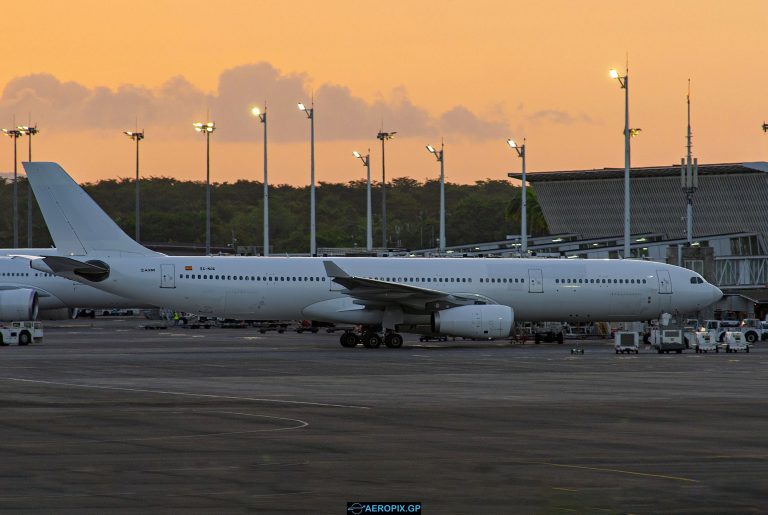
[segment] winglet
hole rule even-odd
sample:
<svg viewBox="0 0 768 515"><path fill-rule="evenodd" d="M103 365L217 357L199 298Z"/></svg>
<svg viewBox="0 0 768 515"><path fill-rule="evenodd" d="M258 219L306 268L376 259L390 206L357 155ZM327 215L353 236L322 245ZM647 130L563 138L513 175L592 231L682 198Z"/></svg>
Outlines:
<svg viewBox="0 0 768 515"><path fill-rule="evenodd" d="M352 277L348 274L332 261L323 261L325 268L327 276L331 278L347 278Z"/></svg>

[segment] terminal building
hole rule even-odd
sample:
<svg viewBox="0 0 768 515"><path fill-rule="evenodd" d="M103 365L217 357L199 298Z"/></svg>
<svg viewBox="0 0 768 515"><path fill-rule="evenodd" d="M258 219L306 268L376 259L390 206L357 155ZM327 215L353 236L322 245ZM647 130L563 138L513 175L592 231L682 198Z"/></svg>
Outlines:
<svg viewBox="0 0 768 515"><path fill-rule="evenodd" d="M631 241L632 257L676 264L696 271L725 292L724 298L707 312L698 314L702 318L765 318L768 313L768 162L698 164L698 187L693 197L693 244L689 246L686 232L687 200L681 184L681 165L633 168L630 173ZM619 258L623 255L624 209L624 168L527 173L526 179L535 192L550 234L528 238L528 250L531 255L556 258ZM514 234L500 241L446 247L448 255L468 257L520 257L520 234ZM404 255L421 256L438 255L437 249L376 249L372 254L361 253L361 249L319 249L319 255ZM521 173L508 173L509 178L522 180Z"/></svg>
<svg viewBox="0 0 768 515"><path fill-rule="evenodd" d="M631 256L676 264L695 270L726 293L724 299L713 308L715 317L754 316L763 318L768 312L768 162L742 163L698 165L698 188L693 197L693 246L687 246L686 221L687 200L681 185L681 168L679 164L665 167L632 168L630 174ZM529 250L537 253L572 258L618 258L623 252L624 210L624 168L606 168L605 169L530 173L526 175L527 182L533 187L550 232L547 238L535 238L529 242ZM520 173L509 173L510 178L523 179Z"/></svg>

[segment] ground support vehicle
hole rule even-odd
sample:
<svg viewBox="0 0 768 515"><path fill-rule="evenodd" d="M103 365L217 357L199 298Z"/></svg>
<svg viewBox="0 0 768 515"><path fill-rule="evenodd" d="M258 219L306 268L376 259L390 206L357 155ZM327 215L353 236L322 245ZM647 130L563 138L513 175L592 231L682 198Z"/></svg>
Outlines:
<svg viewBox="0 0 768 515"><path fill-rule="evenodd" d="M749 353L749 346L741 332L733 331L728 331L725 335L721 344L720 347L725 349L726 353L743 351Z"/></svg>
<svg viewBox="0 0 768 515"><path fill-rule="evenodd" d="M623 353L632 353L639 354L639 336L637 332L621 331L615 334L615 350L616 354Z"/></svg>
<svg viewBox="0 0 768 515"><path fill-rule="evenodd" d="M5 345L16 344L22 346L28 345L31 343L41 343L43 340L43 327L41 322L33 321L14 321L12 322L0 322L0 345Z"/></svg>
<svg viewBox="0 0 768 515"><path fill-rule="evenodd" d="M692 342L691 347L694 348L696 353L707 353L710 351L719 352L719 348L717 343L707 331L701 331L693 333L691 341Z"/></svg>
<svg viewBox="0 0 768 515"><path fill-rule="evenodd" d="M740 331L741 323L736 320L705 320L704 325L704 330L708 331L716 342L721 343L724 341L725 333L731 331Z"/></svg>
<svg viewBox="0 0 768 515"><path fill-rule="evenodd" d="M258 329L260 334L264 334L270 331L275 331L281 334L285 332L289 326L289 322L283 321L253 321L252 324L253 327Z"/></svg>
<svg viewBox="0 0 768 515"><path fill-rule="evenodd" d="M538 344L542 342L556 342L561 345L564 341L564 329L562 324L558 323L546 323L542 324L539 324L533 327L532 330L534 338L534 343Z"/></svg>
<svg viewBox="0 0 768 515"><path fill-rule="evenodd" d="M768 339L768 328L766 322L755 318L750 319L749 318L743 320L741 324L741 331L747 343L750 344Z"/></svg>
<svg viewBox="0 0 768 515"><path fill-rule="evenodd" d="M248 327L249 324L242 320L226 319L218 319L218 327L223 328L231 328L240 329Z"/></svg>
<svg viewBox="0 0 768 515"><path fill-rule="evenodd" d="M661 330L652 331L650 342L659 354L665 353L669 353L673 351L679 354L686 348L682 330L678 329L665 329Z"/></svg>

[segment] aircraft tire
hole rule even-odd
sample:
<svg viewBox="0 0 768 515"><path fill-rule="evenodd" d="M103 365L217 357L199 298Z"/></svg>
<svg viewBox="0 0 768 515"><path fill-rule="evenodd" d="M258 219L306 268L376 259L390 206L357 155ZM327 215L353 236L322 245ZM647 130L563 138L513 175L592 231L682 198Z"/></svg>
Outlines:
<svg viewBox="0 0 768 515"><path fill-rule="evenodd" d="M341 347L352 348L358 345L358 336L350 332L346 332L341 335L340 340Z"/></svg>
<svg viewBox="0 0 768 515"><path fill-rule="evenodd" d="M403 339L401 335L397 333L390 333L385 339L385 343L388 348L398 348L402 347L403 343Z"/></svg>
<svg viewBox="0 0 768 515"><path fill-rule="evenodd" d="M374 349L380 347L382 340L380 336L376 333L370 333L364 334L362 339L364 347Z"/></svg>

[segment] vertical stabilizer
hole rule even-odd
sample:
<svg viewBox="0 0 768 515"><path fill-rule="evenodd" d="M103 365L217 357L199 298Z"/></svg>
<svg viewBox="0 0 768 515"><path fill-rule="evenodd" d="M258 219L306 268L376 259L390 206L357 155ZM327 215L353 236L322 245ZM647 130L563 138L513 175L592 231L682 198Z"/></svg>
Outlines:
<svg viewBox="0 0 768 515"><path fill-rule="evenodd" d="M161 255L142 246L126 235L100 207L66 172L59 164L51 162L24 162L23 166L55 245L61 255L109 255L113 256L132 255Z"/></svg>

